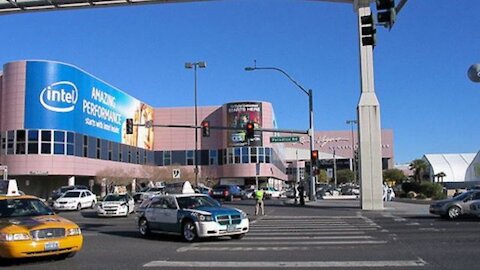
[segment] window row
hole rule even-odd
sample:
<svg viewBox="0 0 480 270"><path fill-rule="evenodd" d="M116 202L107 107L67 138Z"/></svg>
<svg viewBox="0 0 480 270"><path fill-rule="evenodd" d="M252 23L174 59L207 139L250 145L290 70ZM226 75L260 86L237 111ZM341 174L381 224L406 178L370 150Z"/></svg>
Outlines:
<svg viewBox="0 0 480 270"><path fill-rule="evenodd" d="M59 155L66 155L130 163L162 166L177 165L195 165L195 159L198 165L213 165L236 164L259 163L276 163L277 158L271 148L259 147L248 147L207 150L198 150L196 159L194 150L174 151L151 151L127 145L67 131L53 130L10 130L12 131L0 132L0 145L1 143L0 155L17 155L28 154Z"/></svg>

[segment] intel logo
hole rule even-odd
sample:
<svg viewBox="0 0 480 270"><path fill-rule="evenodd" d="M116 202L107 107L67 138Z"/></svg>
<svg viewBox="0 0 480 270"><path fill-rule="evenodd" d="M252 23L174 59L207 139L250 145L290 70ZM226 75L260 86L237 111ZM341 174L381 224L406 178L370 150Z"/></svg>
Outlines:
<svg viewBox="0 0 480 270"><path fill-rule="evenodd" d="M58 112L68 112L73 111L76 103L78 99L78 92L77 87L73 83L66 81L61 81L53 83L42 90L40 94L40 102L42 106L51 111Z"/></svg>

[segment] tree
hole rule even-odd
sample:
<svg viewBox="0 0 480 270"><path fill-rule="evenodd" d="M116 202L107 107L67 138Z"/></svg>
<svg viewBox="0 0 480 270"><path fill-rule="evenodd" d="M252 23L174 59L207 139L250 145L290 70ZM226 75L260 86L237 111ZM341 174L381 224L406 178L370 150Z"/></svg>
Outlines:
<svg viewBox="0 0 480 270"><path fill-rule="evenodd" d="M353 172L349 169L343 169L337 171L337 183L343 183L352 182L354 177Z"/></svg>
<svg viewBox="0 0 480 270"><path fill-rule="evenodd" d="M409 167L414 173L414 177L415 181L420 183L423 178L428 166L427 162L425 160L421 159L415 159L410 163Z"/></svg>
<svg viewBox="0 0 480 270"><path fill-rule="evenodd" d="M328 178L326 170L322 170L324 169L320 170L319 169L318 182L323 183L328 183Z"/></svg>
<svg viewBox="0 0 480 270"><path fill-rule="evenodd" d="M386 182L393 182L398 183L403 181L407 178L402 170L396 169L388 169L383 171L383 180Z"/></svg>

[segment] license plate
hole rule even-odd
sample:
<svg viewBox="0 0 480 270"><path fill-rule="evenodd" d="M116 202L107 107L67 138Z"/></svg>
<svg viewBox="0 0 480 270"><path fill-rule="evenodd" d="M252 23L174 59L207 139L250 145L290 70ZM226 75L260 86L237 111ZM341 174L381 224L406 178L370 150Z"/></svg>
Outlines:
<svg viewBox="0 0 480 270"><path fill-rule="evenodd" d="M58 250L59 248L59 243L57 242L47 242L49 243L45 243L44 249L45 251L49 251Z"/></svg>
<svg viewBox="0 0 480 270"><path fill-rule="evenodd" d="M213 194L217 195L221 195L223 193L221 192L214 192Z"/></svg>
<svg viewBox="0 0 480 270"><path fill-rule="evenodd" d="M227 232L232 232L236 230L236 225L227 225Z"/></svg>

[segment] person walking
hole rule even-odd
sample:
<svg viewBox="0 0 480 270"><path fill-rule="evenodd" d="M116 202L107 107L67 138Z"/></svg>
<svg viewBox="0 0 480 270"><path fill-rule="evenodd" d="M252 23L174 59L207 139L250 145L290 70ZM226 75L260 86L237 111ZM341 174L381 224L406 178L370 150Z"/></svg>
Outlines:
<svg viewBox="0 0 480 270"><path fill-rule="evenodd" d="M255 214L257 216L261 210L262 215L264 215L264 200L263 202L264 196L264 191L260 189L255 191L255 197L256 201Z"/></svg>

